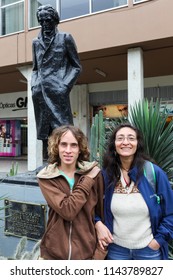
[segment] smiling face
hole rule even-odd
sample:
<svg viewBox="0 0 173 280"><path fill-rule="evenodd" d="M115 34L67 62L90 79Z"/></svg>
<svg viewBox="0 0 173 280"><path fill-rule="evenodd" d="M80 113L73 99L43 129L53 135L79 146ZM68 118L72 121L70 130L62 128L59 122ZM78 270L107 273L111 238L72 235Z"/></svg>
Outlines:
<svg viewBox="0 0 173 280"><path fill-rule="evenodd" d="M115 149L117 153L118 155L119 153L120 158L126 157L130 158L129 157L133 160L135 154L137 149L137 144L138 144L136 132L132 129L128 127L124 127L124 128L119 129L115 136Z"/></svg>
<svg viewBox="0 0 173 280"><path fill-rule="evenodd" d="M64 167L66 166L70 167L70 166L75 168L77 160L79 156L80 150L79 152L79 147L77 139L74 136L70 130L69 130L63 134L60 140L58 147L59 152L59 156L61 163L61 167L64 166Z"/></svg>

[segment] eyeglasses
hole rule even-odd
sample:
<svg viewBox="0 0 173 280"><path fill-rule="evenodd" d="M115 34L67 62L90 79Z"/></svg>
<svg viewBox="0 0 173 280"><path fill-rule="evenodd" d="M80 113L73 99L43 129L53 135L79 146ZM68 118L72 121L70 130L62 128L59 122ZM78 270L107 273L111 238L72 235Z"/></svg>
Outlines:
<svg viewBox="0 0 173 280"><path fill-rule="evenodd" d="M120 143L124 142L125 138L128 142L133 142L137 140L136 137L132 136L126 136L128 137L122 136L120 136L116 138L115 141Z"/></svg>

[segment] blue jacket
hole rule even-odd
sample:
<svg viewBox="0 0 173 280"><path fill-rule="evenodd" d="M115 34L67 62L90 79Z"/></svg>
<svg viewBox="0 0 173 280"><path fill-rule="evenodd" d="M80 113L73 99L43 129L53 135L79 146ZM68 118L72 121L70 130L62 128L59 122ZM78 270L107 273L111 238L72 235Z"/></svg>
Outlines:
<svg viewBox="0 0 173 280"><path fill-rule="evenodd" d="M156 174L157 194L156 194L144 175L141 175L140 179L138 183L138 188L144 199L148 207L150 216L152 231L154 237L161 247L161 251L164 259L168 259L168 241L173 238L173 190L172 190L168 179L166 174L161 168L154 164L155 175ZM109 182L109 179L106 170L102 170L105 186L104 212L105 219L105 224L109 229L112 234L113 232L113 216L110 209L111 201L114 189L115 183ZM128 174L131 179L136 183L137 173L137 168L135 167L130 170ZM160 203L158 203L157 197L158 195L160 199Z"/></svg>

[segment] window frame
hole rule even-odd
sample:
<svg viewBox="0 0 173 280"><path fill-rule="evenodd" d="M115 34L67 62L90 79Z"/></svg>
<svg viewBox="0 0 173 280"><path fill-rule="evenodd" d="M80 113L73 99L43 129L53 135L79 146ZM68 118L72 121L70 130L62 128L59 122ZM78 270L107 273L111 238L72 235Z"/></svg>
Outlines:
<svg viewBox="0 0 173 280"><path fill-rule="evenodd" d="M94 12L92 12L92 1L94 0L88 0L89 8L89 13L79 16L75 17L72 17L61 20L61 13L60 15L61 7L61 1L64 1L62 0L56 0L56 8L60 16L60 22L64 22L72 20L79 18L81 18L97 14L109 11L126 7L128 7L129 3L129 0L127 0L127 4L122 5L114 7L108 8L110 9L101 10ZM30 4L32 0L29 0L28 3L28 29L31 30L39 27L41 25L33 26L31 28L30 16L31 10L31 6Z"/></svg>
<svg viewBox="0 0 173 280"><path fill-rule="evenodd" d="M25 28L25 0L20 0L16 1L14 0L13 3L5 4L6 5L1 5L2 0L1 2L0 0L0 20L1 18L0 23L0 37L3 37L11 35L18 33L24 32ZM12 32L6 33L7 34L2 34L2 10L7 8L11 6L11 7L16 5L20 5L18 4L23 4L23 29Z"/></svg>

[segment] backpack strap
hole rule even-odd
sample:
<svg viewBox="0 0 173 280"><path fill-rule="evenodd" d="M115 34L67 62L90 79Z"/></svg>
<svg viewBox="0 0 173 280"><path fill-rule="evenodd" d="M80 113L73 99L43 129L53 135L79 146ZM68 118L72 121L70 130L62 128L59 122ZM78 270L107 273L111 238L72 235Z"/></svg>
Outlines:
<svg viewBox="0 0 173 280"><path fill-rule="evenodd" d="M156 182L156 176L154 168L153 163L149 161L145 161L144 168L144 175L153 189L154 192L157 198L157 203L160 204L160 196L157 195Z"/></svg>
<svg viewBox="0 0 173 280"><path fill-rule="evenodd" d="M148 181L152 187L154 192L156 193L156 177L154 167L152 163L153 162L147 161L145 161L144 168L144 174Z"/></svg>

